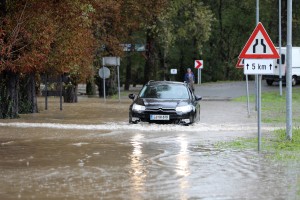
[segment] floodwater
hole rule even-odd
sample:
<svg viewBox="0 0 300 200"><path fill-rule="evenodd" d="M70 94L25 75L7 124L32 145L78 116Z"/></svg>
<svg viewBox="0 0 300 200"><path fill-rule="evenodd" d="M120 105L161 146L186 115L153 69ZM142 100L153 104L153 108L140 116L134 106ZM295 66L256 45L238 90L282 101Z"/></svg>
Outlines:
<svg viewBox="0 0 300 200"><path fill-rule="evenodd" d="M58 99L52 98L50 102L48 111L41 109L40 113L31 115L22 115L20 119L12 120L0 120L0 199L104 199L211 199L299 199L300 170L297 164L274 161L267 159L264 153L259 153L254 149L240 151L218 148L215 144L220 141L226 141L241 137L256 137L255 117L248 118L245 105L234 102L201 102L201 122L191 126L144 124L128 125L128 108L130 101L122 100L120 104L117 100L109 100L105 103L101 99L91 98L81 98L79 104L64 104L63 111L59 111ZM268 133L278 127L263 126L263 132ZM41 108L44 99L39 99Z"/></svg>

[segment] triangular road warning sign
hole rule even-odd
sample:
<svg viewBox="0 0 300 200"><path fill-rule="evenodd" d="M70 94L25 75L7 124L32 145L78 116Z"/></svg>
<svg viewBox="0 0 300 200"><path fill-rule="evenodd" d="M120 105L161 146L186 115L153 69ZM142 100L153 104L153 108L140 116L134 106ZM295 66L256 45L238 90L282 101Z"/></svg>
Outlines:
<svg viewBox="0 0 300 200"><path fill-rule="evenodd" d="M261 59L275 59L279 58L279 55L274 45L266 31L261 22L259 22L247 42L239 56L239 58Z"/></svg>
<svg viewBox="0 0 300 200"><path fill-rule="evenodd" d="M237 64L236 63L236 68L243 68L244 66L244 59L239 58Z"/></svg>

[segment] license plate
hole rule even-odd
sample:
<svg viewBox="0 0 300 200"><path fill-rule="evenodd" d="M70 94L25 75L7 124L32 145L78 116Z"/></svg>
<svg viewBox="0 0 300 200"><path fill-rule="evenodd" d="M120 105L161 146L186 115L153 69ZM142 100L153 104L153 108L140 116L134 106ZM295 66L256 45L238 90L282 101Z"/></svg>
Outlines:
<svg viewBox="0 0 300 200"><path fill-rule="evenodd" d="M169 120L170 119L169 115L150 115L150 120Z"/></svg>

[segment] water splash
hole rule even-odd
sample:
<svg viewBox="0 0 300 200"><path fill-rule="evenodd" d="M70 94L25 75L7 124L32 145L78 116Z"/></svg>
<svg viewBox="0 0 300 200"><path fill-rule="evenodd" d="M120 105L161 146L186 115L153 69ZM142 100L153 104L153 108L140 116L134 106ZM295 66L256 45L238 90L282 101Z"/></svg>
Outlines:
<svg viewBox="0 0 300 200"><path fill-rule="evenodd" d="M255 123L251 124L216 124L198 123L188 126L164 124L152 124L146 123L134 124L128 124L127 122L109 123L101 124L97 125L89 124L70 124L48 123L35 123L15 122L10 123L0 123L0 127L5 127L28 128L47 128L51 129L74 130L128 130L151 131L178 131L193 132L198 131L196 132L217 131L256 131L257 127ZM261 130L270 131L277 130L283 127L277 127L263 126Z"/></svg>

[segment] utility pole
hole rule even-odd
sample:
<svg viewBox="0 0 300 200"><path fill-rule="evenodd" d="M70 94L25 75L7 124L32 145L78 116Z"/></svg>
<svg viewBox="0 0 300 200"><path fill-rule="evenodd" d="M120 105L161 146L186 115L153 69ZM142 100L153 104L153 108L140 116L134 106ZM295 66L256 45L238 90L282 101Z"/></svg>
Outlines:
<svg viewBox="0 0 300 200"><path fill-rule="evenodd" d="M279 10L278 8L279 12L279 56L280 54L279 63L279 84L280 96L282 96L282 60L281 56L282 40L282 34L281 19L281 1L283 0L279 0Z"/></svg>
<svg viewBox="0 0 300 200"><path fill-rule="evenodd" d="M258 99L258 89L259 91L258 84L259 86L258 80L259 76L257 75L255 75L255 89L256 99L255 103L256 101L255 108L256 112L258 109L258 102L259 104ZM256 0L256 26L259 22L259 0Z"/></svg>
<svg viewBox="0 0 300 200"><path fill-rule="evenodd" d="M255 75L256 81L256 108L257 112L258 126L258 152L260 152L261 148L261 79L262 75ZM256 0L256 26L259 22L259 0Z"/></svg>
<svg viewBox="0 0 300 200"><path fill-rule="evenodd" d="M292 0L288 0L287 3L287 48L286 46L287 52L287 63L286 82L286 137L288 140L292 140Z"/></svg>

